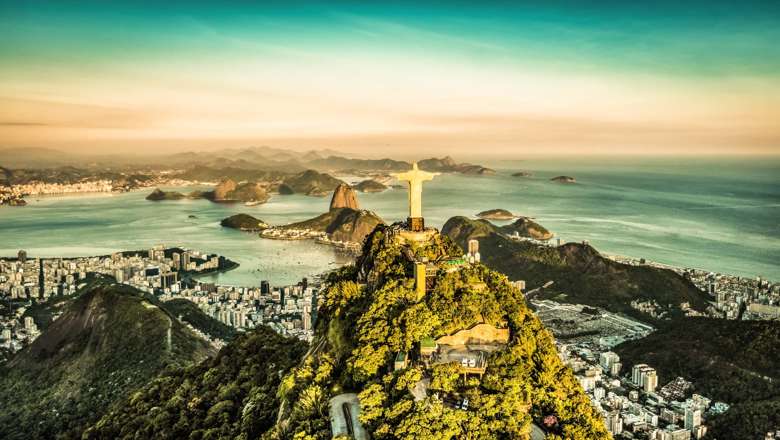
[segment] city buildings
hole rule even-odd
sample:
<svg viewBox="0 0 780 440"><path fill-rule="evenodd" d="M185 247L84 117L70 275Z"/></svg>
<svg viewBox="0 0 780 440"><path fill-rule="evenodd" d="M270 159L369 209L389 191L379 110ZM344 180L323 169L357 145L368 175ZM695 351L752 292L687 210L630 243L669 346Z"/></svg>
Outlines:
<svg viewBox="0 0 780 440"><path fill-rule="evenodd" d="M26 252L20 250L17 259L0 259L0 297L4 302L0 319L0 347L12 352L17 351L41 334L33 319L27 312L34 304L53 298L71 295L84 286L89 274L99 274L113 277L116 281L157 296L164 301L180 298L192 301L206 314L242 332L261 324L268 325L280 333L309 341L313 333L318 285L307 280L292 286L272 287L268 281L262 281L258 287L223 286L197 280L197 275L224 269L233 263L219 256L186 249L168 248L160 245L141 252L119 252L106 256L50 259L28 258Z"/></svg>
<svg viewBox="0 0 780 440"><path fill-rule="evenodd" d="M638 439L663 440L701 438L707 433L706 418L726 411L729 406L721 402L713 402L705 396L691 393L691 383L683 378L662 378L653 366L647 364L623 365L619 356L612 349L617 343L644 337L654 328L628 318L615 316L609 312L572 304L562 304L547 300L531 300L540 318L555 335L560 357L565 364L572 369L596 408L602 413L607 428L615 439ZM658 389L662 379L669 383Z"/></svg>
<svg viewBox="0 0 780 440"><path fill-rule="evenodd" d="M612 259L622 263L636 265L647 265L672 270L684 277L710 296L711 304L706 312L706 316L728 319L741 320L780 320L780 283L772 283L760 277L752 278L716 273L697 269L685 268L680 268L633 258L612 256ZM636 301L631 303L632 307L655 318L665 318L668 313L668 308L651 301ZM689 316L696 316L702 314L689 308L685 304L673 305L679 308Z"/></svg>

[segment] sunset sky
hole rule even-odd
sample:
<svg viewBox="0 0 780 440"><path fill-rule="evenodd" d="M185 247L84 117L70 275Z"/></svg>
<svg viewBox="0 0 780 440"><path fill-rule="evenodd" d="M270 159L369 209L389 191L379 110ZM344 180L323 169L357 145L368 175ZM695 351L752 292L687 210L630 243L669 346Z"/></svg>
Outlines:
<svg viewBox="0 0 780 440"><path fill-rule="evenodd" d="M303 149L338 148L347 151L462 153L763 153L780 154L780 2L630 2L496 2L412 2L381 6L376 2L224 2L44 2L0 0L0 147L49 147L72 151L150 152L265 145Z"/></svg>

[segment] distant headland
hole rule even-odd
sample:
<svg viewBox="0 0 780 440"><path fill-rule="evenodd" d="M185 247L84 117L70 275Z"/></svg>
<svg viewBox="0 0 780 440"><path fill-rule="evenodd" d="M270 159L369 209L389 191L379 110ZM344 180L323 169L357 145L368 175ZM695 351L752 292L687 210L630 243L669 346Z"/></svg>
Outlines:
<svg viewBox="0 0 780 440"><path fill-rule="evenodd" d="M556 176L549 180L560 183L571 184L576 183L576 179L574 177L563 175L559 176Z"/></svg>
<svg viewBox="0 0 780 440"><path fill-rule="evenodd" d="M478 213L477 217L484 219L495 220L509 220L518 217L510 211L503 209L490 209Z"/></svg>

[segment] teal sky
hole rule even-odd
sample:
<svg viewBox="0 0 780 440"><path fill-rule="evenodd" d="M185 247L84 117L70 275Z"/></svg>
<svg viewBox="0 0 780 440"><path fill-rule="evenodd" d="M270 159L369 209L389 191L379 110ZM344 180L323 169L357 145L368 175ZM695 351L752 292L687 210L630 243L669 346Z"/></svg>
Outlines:
<svg viewBox="0 0 780 440"><path fill-rule="evenodd" d="M562 151L631 151L780 152L780 2L448 2L414 2L380 5L369 2L118 2L4 2L0 2L0 133L8 145L98 149L110 144L120 148L140 148L260 144L396 148L415 143L430 149L473 148L482 142L504 150L543 146Z"/></svg>

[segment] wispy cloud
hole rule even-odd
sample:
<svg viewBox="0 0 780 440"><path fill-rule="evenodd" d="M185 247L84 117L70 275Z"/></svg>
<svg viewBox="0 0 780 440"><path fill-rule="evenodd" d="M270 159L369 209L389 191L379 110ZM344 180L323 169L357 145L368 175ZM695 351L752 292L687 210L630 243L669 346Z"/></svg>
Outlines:
<svg viewBox="0 0 780 440"><path fill-rule="evenodd" d="M335 17L354 27L353 31L362 33L370 36L387 38L387 41L397 41L398 38L418 40L421 45L432 41L434 42L496 52L507 52L506 47L497 43L472 37L468 38L458 34L440 31L386 19L380 19L368 16L343 13L332 13Z"/></svg>
<svg viewBox="0 0 780 440"><path fill-rule="evenodd" d="M50 124L38 122L29 122L23 121L19 122L15 121L0 121L0 126L13 127L34 127L49 126Z"/></svg>

